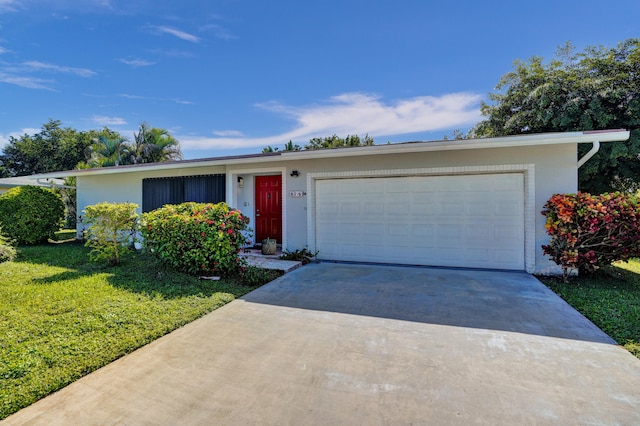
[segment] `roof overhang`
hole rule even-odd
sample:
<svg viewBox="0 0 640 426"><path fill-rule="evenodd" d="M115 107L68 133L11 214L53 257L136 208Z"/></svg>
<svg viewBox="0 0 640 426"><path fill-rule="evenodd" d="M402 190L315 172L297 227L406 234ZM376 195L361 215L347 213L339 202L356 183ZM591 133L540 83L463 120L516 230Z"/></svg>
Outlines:
<svg viewBox="0 0 640 426"><path fill-rule="evenodd" d="M223 166L239 164L248 164L278 161L292 161L336 157L344 157L425 152L514 147L523 146L536 146L578 143L609 142L625 141L629 139L630 131L622 129L611 130L533 134L475 139L451 140L427 142L421 141L346 148L277 152L273 153L220 157L112 167L55 172L29 176L30 179L55 178L74 176L99 175L204 167Z"/></svg>
<svg viewBox="0 0 640 426"><path fill-rule="evenodd" d="M42 179L42 175L32 175L30 176L24 176L8 178L4 178L0 179L0 188L7 189L15 187L24 186L35 186L50 187L48 188L64 185L64 180L60 179L50 178L46 180Z"/></svg>

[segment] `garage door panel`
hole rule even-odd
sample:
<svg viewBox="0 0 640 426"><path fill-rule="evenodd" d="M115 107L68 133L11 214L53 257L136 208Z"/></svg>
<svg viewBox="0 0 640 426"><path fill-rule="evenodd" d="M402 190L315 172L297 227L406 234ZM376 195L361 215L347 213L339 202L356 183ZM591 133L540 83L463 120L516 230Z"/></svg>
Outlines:
<svg viewBox="0 0 640 426"><path fill-rule="evenodd" d="M361 205L361 201L342 201L340 208L340 214L344 216L355 215L360 216L364 212Z"/></svg>
<svg viewBox="0 0 640 426"><path fill-rule="evenodd" d="M478 267L524 270L524 178L522 173L472 175L335 179L316 181L316 248L321 259L347 260L392 263Z"/></svg>

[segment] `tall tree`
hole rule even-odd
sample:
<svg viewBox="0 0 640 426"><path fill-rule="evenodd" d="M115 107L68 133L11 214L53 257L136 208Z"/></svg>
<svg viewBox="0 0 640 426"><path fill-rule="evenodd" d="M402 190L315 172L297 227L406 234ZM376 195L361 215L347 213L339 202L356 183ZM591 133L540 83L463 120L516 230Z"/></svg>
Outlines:
<svg viewBox="0 0 640 426"><path fill-rule="evenodd" d="M8 144L3 148L3 153L0 157L1 168L5 170L6 177L31 175L32 174L74 169L78 163L84 161L87 148L92 144L94 139L102 135L110 137L120 136L117 133L107 128L101 130L79 131L69 128L63 128L59 120L50 120L44 124L39 132L33 135L25 134L17 138L11 137Z"/></svg>
<svg viewBox="0 0 640 426"><path fill-rule="evenodd" d="M304 148L308 150L324 149L329 148L354 147L359 146L369 146L374 145L374 139L367 134L361 141L359 135L349 135L345 138L340 138L335 134L329 137L320 138L318 137L310 139L310 142Z"/></svg>
<svg viewBox="0 0 640 426"><path fill-rule="evenodd" d="M182 154L179 142L170 134L168 130L160 128L152 128L145 122L140 124L138 133L134 133L134 141L132 145L131 153L133 156L133 162L137 164L159 162L182 159Z"/></svg>
<svg viewBox="0 0 640 426"><path fill-rule="evenodd" d="M131 148L125 137L116 137L112 138L102 135L95 139L93 144L89 147L89 158L88 163L90 167L106 167L132 164Z"/></svg>
<svg viewBox="0 0 640 426"><path fill-rule="evenodd" d="M615 190L636 190L640 188L640 55L640 39L628 39L611 48L601 46L587 48L577 54L569 43L559 49L554 59L546 64L541 57L534 57L526 62L516 61L512 71L502 76L496 88L497 92L489 94L490 104L483 103L480 110L486 118L475 126L470 133L474 137L498 136L527 133L594 130L625 128L631 130L630 141L603 144L598 154L581 168L579 174L579 188L586 192L599 193ZM579 156L583 155L589 147L580 145Z"/></svg>
<svg viewBox="0 0 640 426"><path fill-rule="evenodd" d="M291 151L299 151L303 149L300 145L294 144L291 140L288 143L284 144L284 146L282 152ZM270 153L279 151L278 147L274 148L269 145L269 146L263 148L262 153Z"/></svg>
<svg viewBox="0 0 640 426"><path fill-rule="evenodd" d="M50 120L42 126L41 131L33 135L25 134L17 138L10 136L9 143L3 148L2 163L9 176L20 176L74 168L77 162L83 159L84 151L86 140L75 130L61 127L61 122L57 120Z"/></svg>

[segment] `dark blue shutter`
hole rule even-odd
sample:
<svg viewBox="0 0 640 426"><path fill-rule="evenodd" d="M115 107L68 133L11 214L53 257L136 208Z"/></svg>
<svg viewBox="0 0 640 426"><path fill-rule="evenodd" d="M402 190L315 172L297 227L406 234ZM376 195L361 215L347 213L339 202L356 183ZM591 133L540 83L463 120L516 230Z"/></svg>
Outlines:
<svg viewBox="0 0 640 426"><path fill-rule="evenodd" d="M142 208L143 212L148 212L164 206L166 204L178 204L188 201L214 203L225 201L226 196L225 179L225 174L219 174L215 175L210 175L179 177L153 178L143 179L143 202Z"/></svg>

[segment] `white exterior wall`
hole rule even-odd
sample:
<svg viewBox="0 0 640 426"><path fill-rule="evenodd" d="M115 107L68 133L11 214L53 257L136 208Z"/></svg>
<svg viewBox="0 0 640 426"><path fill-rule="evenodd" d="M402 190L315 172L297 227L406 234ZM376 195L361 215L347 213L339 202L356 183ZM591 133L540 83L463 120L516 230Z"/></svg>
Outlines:
<svg viewBox="0 0 640 426"><path fill-rule="evenodd" d="M338 150L335 157L318 159L290 160L274 157L274 161L223 166L98 175L78 176L78 212L89 205L104 201L142 203L142 178L223 173L227 174L227 202L232 207L238 208L254 222L253 178L257 175L282 174L283 182L283 248L293 250L310 245L308 239L309 222L308 213L313 203L308 195L301 198L289 197L289 190L303 191L308 194L312 193L312 188L307 188L309 175L340 173L383 173L394 171L429 170L444 174L463 173L466 166L468 174L478 169L497 170L503 167L519 170L527 169L533 178L529 183L532 199L530 211L531 220L525 231L534 238L533 249L534 273L556 273L560 270L542 254L541 245L549 242L544 226L545 219L540 213L547 200L555 193L577 192L577 143L501 148L490 148L398 154L383 154L360 156L340 157ZM244 180L244 188L238 188L237 179L241 175ZM301 172L299 177L290 176L292 169Z"/></svg>
<svg viewBox="0 0 640 426"><path fill-rule="evenodd" d="M134 172L113 174L78 176L76 185L77 189L77 213L80 217L87 206L103 202L112 202L116 203L129 202L139 205L137 212L141 214L142 202L142 180L146 178L200 175L209 174L225 174L225 167L199 167L197 168ZM81 235L83 227L82 223L78 220L77 231Z"/></svg>
<svg viewBox="0 0 640 426"><path fill-rule="evenodd" d="M468 167L472 170L476 167L501 166L512 166L516 169L523 169L527 166L532 165L534 178L532 184L534 195L533 206L530 212L532 223L526 231L533 236L534 264L533 273L554 274L560 272L560 268L543 255L541 245L546 244L549 238L544 227L545 219L540 213L547 200L555 193L573 193L577 191L577 144L561 144L557 145L481 149L386 155L375 155L364 157L348 157L291 162L286 164L289 172L295 169L300 171L301 177L295 178L285 175L290 190L304 188L306 192L310 192L307 186L307 174L351 172L422 169L457 169ZM288 210L289 219L285 226L289 237L288 244L290 248L300 248L309 244L307 237L309 198L303 199L289 199ZM446 170L445 174L452 171Z"/></svg>

